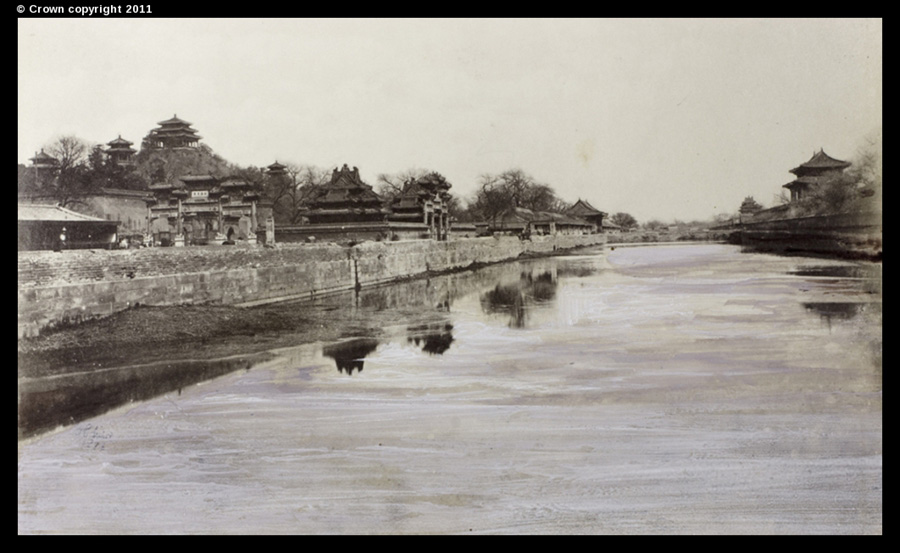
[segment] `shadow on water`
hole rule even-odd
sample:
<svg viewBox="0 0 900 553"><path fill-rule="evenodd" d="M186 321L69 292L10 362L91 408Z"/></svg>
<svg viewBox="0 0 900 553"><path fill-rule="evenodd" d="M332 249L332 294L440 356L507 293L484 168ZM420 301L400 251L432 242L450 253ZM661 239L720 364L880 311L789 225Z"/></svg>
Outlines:
<svg viewBox="0 0 900 553"><path fill-rule="evenodd" d="M528 312L530 307L551 302L556 297L557 281L555 271L545 271L535 275L528 272L521 272L518 282L507 284L498 284L492 289L481 295L480 301L482 309L486 314L508 313L510 317L508 325L512 328L525 328L527 324Z"/></svg>
<svg viewBox="0 0 900 553"><path fill-rule="evenodd" d="M423 351L431 355L441 355L449 349L454 340L452 333L453 326L448 322L442 323L433 323L420 325L416 325L407 327L407 342L421 347Z"/></svg>
<svg viewBox="0 0 900 553"><path fill-rule="evenodd" d="M131 402L149 399L176 390L180 394L182 388L239 370L251 368L254 362L247 358L232 358L209 361L201 360L164 362L155 365L119 368L92 372L86 372L46 378L20 379L18 389L18 439L27 438L56 428L76 423Z"/></svg>
<svg viewBox="0 0 900 553"><path fill-rule="evenodd" d="M345 372L350 376L355 369L359 373L363 370L365 357L374 351L379 346L379 341L371 338L358 338L323 347L323 355L333 359L339 372Z"/></svg>
<svg viewBox="0 0 900 553"><path fill-rule="evenodd" d="M867 264L863 265L837 265L815 266L802 266L787 274L814 278L843 279L850 279L862 281L862 289L865 293L874 294L882 294L883 290L882 283L882 264Z"/></svg>
<svg viewBox="0 0 900 553"><path fill-rule="evenodd" d="M346 336L366 336L323 347L323 355L333 358L339 371L348 374L363 371L365 358L378 347L378 331L388 325L408 323L406 340L430 355L443 355L454 344L453 327L445 317L456 299L472 294L480 294L484 313L509 313L511 327L524 328L527 323L528 308L555 300L558 277L586 277L598 272L588 255L578 258L548 258L518 261L457 273L346 292L296 303L313 306L323 318L337 311ZM20 369L26 363L37 366L47 363L66 366L77 373L47 377L25 378L20 374L18 390L18 417L19 439L33 436L60 426L79 422L128 403L148 399L238 370L251 368L252 363L249 359L267 354L249 354L245 357L216 360L170 361L144 365L97 370L97 363L107 363L107 358L95 356L86 362L78 349L63 359L57 351L47 355L35 354L19 358ZM424 324L410 322L424 316L441 318ZM110 356L109 365L118 364L119 356Z"/></svg>

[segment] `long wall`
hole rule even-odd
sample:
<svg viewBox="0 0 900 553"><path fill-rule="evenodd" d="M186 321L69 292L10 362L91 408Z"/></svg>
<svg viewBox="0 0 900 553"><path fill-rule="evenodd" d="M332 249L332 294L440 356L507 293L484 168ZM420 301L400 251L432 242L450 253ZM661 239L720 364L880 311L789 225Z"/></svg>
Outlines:
<svg viewBox="0 0 900 553"><path fill-rule="evenodd" d="M464 238L443 242L417 240L390 242L366 242L350 248L329 244L278 244L274 248L233 246L223 246L100 251L90 250L55 252L18 252L18 338L38 335L45 328L108 315L138 305L167 305L209 303L244 304L313 295L371 285L411 277L430 271L443 271L467 267L475 263L490 263L514 258L524 253L550 253L556 250L605 243L605 235L534 237L532 241L522 241L514 237Z"/></svg>
<svg viewBox="0 0 900 553"><path fill-rule="evenodd" d="M869 213L847 214L746 222L741 227L742 243L744 247L754 250L802 254L812 254L848 258L880 260L882 256L882 212L870 212Z"/></svg>

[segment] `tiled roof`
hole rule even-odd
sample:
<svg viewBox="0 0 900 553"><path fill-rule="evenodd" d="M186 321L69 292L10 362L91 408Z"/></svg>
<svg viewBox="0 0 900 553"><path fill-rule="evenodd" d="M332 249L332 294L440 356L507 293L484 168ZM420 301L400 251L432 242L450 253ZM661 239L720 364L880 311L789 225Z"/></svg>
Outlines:
<svg viewBox="0 0 900 553"><path fill-rule="evenodd" d="M358 170L355 166L351 171L345 163L341 170L335 169L330 182L317 189L307 203L312 207L317 207L323 204L334 204L348 202L359 204L381 205L382 199L373 191L371 186L363 182L359 176Z"/></svg>
<svg viewBox="0 0 900 553"><path fill-rule="evenodd" d="M566 213L576 216L587 216L606 215L606 213L597 209L585 200L579 199L578 201L566 210Z"/></svg>
<svg viewBox="0 0 900 553"><path fill-rule="evenodd" d="M111 222L102 219L78 213L62 207L54 205L26 204L18 204L18 221L50 221L61 222L78 221Z"/></svg>
<svg viewBox="0 0 900 553"><path fill-rule="evenodd" d="M109 146L114 147L118 146L123 147L127 147L134 143L124 139L119 134L118 138L117 138L107 143Z"/></svg>
<svg viewBox="0 0 900 553"><path fill-rule="evenodd" d="M188 126L192 124L192 123L185 121L181 119L177 118L177 115L172 115L174 116L170 119L156 123L162 125L172 125L177 124L184 125Z"/></svg>
<svg viewBox="0 0 900 553"><path fill-rule="evenodd" d="M42 150L33 157L29 159L34 162L38 161L45 162L58 163L58 160L47 154Z"/></svg>
<svg viewBox="0 0 900 553"><path fill-rule="evenodd" d="M795 168L790 170L791 173L805 172L805 170L832 169L842 169L850 166L851 163L833 158L827 155L821 148L820 151L816 153L806 162Z"/></svg>

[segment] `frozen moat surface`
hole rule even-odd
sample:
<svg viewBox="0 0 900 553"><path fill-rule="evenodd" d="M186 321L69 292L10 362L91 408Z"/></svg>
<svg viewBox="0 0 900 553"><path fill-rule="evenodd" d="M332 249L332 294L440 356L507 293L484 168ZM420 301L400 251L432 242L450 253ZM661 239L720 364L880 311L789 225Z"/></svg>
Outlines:
<svg viewBox="0 0 900 553"><path fill-rule="evenodd" d="M415 533L562 534L575 533L634 534L880 534L882 530L882 325L880 266L809 258L748 254L725 244L633 247L501 265L479 271L318 300L369 317L375 312L390 322L378 336L355 336L336 344L307 344L280 350L273 360L142 401L18 443L18 533L410 534ZM405 321L399 313L417 302L432 315L426 323Z"/></svg>

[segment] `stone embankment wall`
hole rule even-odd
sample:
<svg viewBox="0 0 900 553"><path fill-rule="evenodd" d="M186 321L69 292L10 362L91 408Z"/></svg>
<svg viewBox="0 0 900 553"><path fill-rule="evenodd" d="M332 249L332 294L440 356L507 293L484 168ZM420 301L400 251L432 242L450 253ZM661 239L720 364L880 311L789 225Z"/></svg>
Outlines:
<svg viewBox="0 0 900 553"><path fill-rule="evenodd" d="M605 243L605 235L536 237L532 241L522 241L514 237L469 238L440 242L424 240L389 242L366 242L351 248L328 244L278 244L275 248L223 246L126 250L87 250L56 252L18 252L18 337L36 336L44 328L108 315L138 305L168 305L210 303L243 304L314 295L382 283L414 276L430 271L443 271L464 268L476 263L490 263L514 258L524 253L551 253L556 250Z"/></svg>
<svg viewBox="0 0 900 553"><path fill-rule="evenodd" d="M868 213L844 214L746 222L741 227L742 245L748 249L784 253L811 254L854 259L882 260L882 238L883 232L881 212L866 212Z"/></svg>

